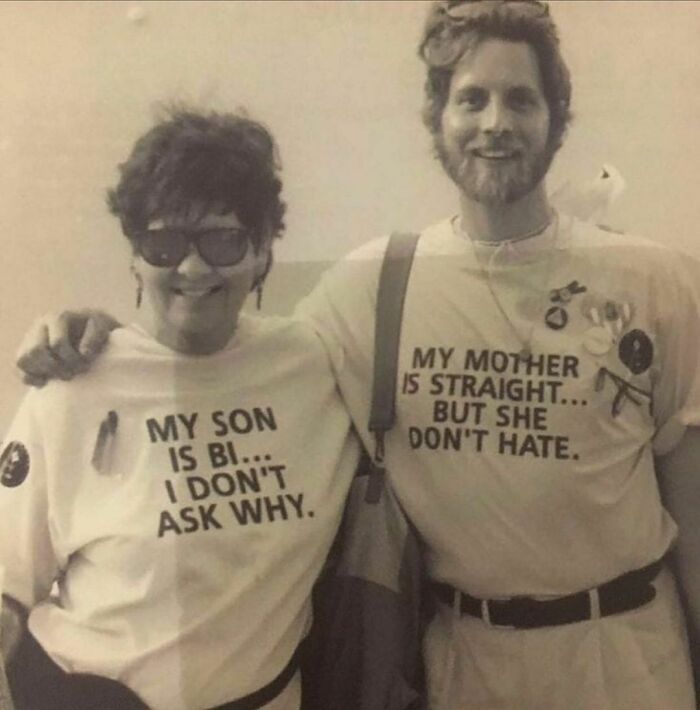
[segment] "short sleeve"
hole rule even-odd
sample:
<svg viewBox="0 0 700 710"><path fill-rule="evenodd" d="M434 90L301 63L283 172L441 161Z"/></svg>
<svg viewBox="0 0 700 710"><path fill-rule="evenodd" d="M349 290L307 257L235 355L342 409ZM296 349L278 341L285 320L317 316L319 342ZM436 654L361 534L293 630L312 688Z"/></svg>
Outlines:
<svg viewBox="0 0 700 710"><path fill-rule="evenodd" d="M321 340L328 354L334 372L337 376L342 372L344 365L344 351L342 342L341 331L337 309L333 306L332 291L328 286L329 275L325 273L312 292L301 300L297 305L293 316L299 319L311 326Z"/></svg>
<svg viewBox="0 0 700 710"><path fill-rule="evenodd" d="M57 564L51 541L44 451L42 445L41 427L35 414L40 392L34 390L29 392L23 401L1 445L0 454L0 565L3 581L2 592L14 598L29 608L47 596L57 573Z"/></svg>
<svg viewBox="0 0 700 710"><path fill-rule="evenodd" d="M656 427L656 435L654 439L654 451L657 456L667 454L677 445L682 437L686 427L700 425L700 261L689 254L675 253L670 256L668 267L661 272L662 283L657 284L659 307L657 311L660 357L660 366L654 386L654 415Z"/></svg>
<svg viewBox="0 0 700 710"><path fill-rule="evenodd" d="M374 335L374 313L378 275L386 246L387 238L380 238L369 243L351 253L324 273L315 289L299 303L295 311L295 316L309 322L319 335L327 349L337 377L342 379L349 357L366 352L369 344L370 350Z"/></svg>

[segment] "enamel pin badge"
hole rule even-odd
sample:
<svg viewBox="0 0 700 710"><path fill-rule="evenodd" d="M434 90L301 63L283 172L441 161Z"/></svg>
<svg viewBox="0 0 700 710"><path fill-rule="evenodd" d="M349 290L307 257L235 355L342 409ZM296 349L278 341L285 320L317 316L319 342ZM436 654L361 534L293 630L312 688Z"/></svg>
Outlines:
<svg viewBox="0 0 700 710"><path fill-rule="evenodd" d="M5 448L0 456L0 482L4 487L13 488L22 484L29 473L30 461L29 453L24 445L17 441L11 441Z"/></svg>

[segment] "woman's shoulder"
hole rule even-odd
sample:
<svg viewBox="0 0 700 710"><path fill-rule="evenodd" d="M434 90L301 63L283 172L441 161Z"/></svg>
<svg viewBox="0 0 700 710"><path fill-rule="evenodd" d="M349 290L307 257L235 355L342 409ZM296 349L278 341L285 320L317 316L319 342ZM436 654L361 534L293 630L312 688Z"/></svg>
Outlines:
<svg viewBox="0 0 700 710"><path fill-rule="evenodd" d="M331 374L331 361L327 347L312 323L299 317L285 317L269 316L259 317L247 315L243 317L243 325L250 335L253 331L255 336L246 338L241 344L248 349L246 355L276 362L285 369L300 368L300 371L314 371L319 378Z"/></svg>
<svg viewBox="0 0 700 710"><path fill-rule="evenodd" d="M270 346L276 341L281 342L286 350L296 345L300 347L320 347L319 340L311 325L300 319L287 316L268 315L262 316L247 314L241 314L239 324L241 339L241 344L248 344Z"/></svg>
<svg viewBox="0 0 700 710"><path fill-rule="evenodd" d="M41 389L31 388L26 396L33 406L58 411L63 407L74 408L102 396L109 387L118 373L123 372L133 378L137 378L141 370L136 364L145 362L150 358L164 355L167 350L151 339L146 337L132 326L124 326L114 330L103 349L90 364L88 370L68 380L52 379Z"/></svg>

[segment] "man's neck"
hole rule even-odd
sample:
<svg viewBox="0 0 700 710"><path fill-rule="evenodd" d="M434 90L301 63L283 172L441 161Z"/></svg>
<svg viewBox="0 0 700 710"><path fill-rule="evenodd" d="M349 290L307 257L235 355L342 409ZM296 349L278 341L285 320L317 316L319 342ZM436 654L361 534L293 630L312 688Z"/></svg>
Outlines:
<svg viewBox="0 0 700 710"><path fill-rule="evenodd" d="M460 201L462 230L474 240L482 241L501 242L526 237L546 227L552 217L543 182L539 184L535 189L516 202L510 203L489 204L477 202L462 193Z"/></svg>

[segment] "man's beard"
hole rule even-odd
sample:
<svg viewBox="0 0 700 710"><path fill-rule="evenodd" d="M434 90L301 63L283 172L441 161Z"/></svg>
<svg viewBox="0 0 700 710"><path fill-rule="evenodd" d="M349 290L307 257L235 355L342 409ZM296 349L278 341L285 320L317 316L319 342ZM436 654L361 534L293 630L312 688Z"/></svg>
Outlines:
<svg viewBox="0 0 700 710"><path fill-rule="evenodd" d="M475 201L486 204L511 204L528 194L541 182L549 169L555 153L549 144L541 151L535 154L519 151L517 158L501 162L491 161L478 157L470 150L464 150L458 156L446 148L441 134L435 136L435 150L446 172L465 195Z"/></svg>

